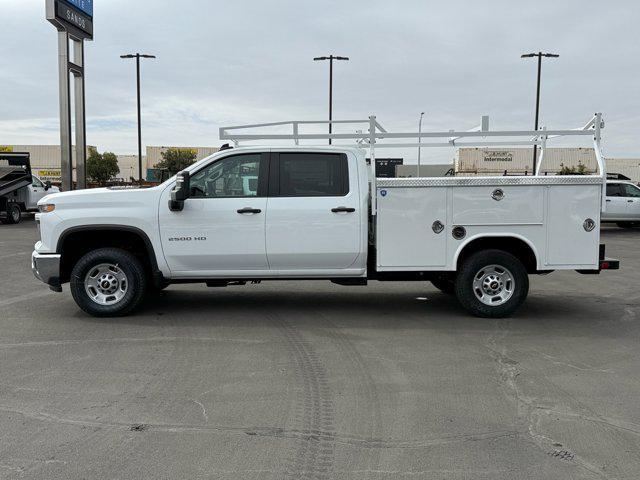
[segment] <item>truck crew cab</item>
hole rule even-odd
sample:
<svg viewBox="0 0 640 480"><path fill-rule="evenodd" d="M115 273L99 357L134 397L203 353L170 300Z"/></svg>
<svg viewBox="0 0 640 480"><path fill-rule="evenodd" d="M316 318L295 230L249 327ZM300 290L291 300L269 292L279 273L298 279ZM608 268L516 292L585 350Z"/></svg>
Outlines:
<svg viewBox="0 0 640 480"><path fill-rule="evenodd" d="M605 182L603 174L586 176L375 178L362 146L273 146L228 148L198 162L157 187L145 189L108 188L61 193L43 198L37 218L41 235L31 258L34 275L58 291L68 281L75 301L87 313L98 316L124 315L135 309L147 291L160 289L171 283L203 282L212 287L251 281L325 279L344 285L366 285L368 280L430 280L441 290L455 294L462 305L474 315L489 317L509 316L523 303L529 290L528 275L566 268L592 274L619 266L616 260L606 260L599 239L599 228ZM367 149L390 135L370 116L368 134L333 134L330 138L368 139ZM598 147L601 122L598 114L579 134L593 136ZM270 135L232 135L223 127L220 137L238 140L271 139ZM477 137L476 132L437 132L431 136ZM317 139L317 134L299 134L296 121L291 139ZM520 136L535 137L534 144L546 142L533 132L515 132ZM510 135L482 130L484 136ZM552 136L573 131L545 131Z"/></svg>

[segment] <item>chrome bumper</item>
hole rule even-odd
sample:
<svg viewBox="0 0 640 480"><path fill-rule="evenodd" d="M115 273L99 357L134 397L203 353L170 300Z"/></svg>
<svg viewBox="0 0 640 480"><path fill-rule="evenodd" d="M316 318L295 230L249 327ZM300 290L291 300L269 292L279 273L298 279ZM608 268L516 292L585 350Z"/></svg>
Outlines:
<svg viewBox="0 0 640 480"><path fill-rule="evenodd" d="M40 254L34 250L31 259L31 265L34 276L41 281L49 285L52 290L57 291L62 291L60 279L60 264L61 254Z"/></svg>

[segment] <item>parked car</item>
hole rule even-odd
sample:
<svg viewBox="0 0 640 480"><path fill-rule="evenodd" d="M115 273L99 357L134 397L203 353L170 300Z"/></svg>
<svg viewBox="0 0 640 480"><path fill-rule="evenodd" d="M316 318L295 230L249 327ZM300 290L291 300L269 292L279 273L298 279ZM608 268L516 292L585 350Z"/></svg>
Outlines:
<svg viewBox="0 0 640 480"><path fill-rule="evenodd" d="M621 180L613 181L607 181L606 196L606 208L602 215L602 222L613 222L622 228L640 227L640 188L630 181L625 181Z"/></svg>

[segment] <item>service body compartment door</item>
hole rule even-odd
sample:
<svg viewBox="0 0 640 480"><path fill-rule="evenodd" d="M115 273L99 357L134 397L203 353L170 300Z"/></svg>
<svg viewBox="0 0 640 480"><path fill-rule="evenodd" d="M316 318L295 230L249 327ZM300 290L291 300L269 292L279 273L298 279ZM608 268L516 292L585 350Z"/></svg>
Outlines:
<svg viewBox="0 0 640 480"><path fill-rule="evenodd" d="M446 265L446 249L447 231L451 230L447 224L447 187L380 187L377 192L377 268L381 271L403 271L436 270ZM440 222L444 228L439 234L433 228L435 222Z"/></svg>
<svg viewBox="0 0 640 480"><path fill-rule="evenodd" d="M546 264L550 267L598 268L599 258L601 193L601 185L558 185L548 187L547 216L548 220L546 249L547 255ZM585 223L588 219L593 220L595 224L592 229L585 228Z"/></svg>
<svg viewBox="0 0 640 480"><path fill-rule="evenodd" d="M474 225L510 225L543 224L543 188L539 186L469 186L471 187L453 187L453 224L465 226Z"/></svg>

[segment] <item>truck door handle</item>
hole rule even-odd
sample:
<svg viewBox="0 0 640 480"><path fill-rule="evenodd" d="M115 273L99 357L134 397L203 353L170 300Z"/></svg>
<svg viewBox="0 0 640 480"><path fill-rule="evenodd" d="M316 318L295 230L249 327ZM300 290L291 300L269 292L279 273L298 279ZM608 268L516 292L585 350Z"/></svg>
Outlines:
<svg viewBox="0 0 640 480"><path fill-rule="evenodd" d="M611 202L611 200L610 199L606 199L606 202Z"/></svg>
<svg viewBox="0 0 640 480"><path fill-rule="evenodd" d="M628 203L630 203L634 202L634 200L627 200Z"/></svg>
<svg viewBox="0 0 640 480"><path fill-rule="evenodd" d="M341 207L336 207L331 209L332 212L334 213L338 213L343 212L350 213L355 212L355 208L340 206Z"/></svg>
<svg viewBox="0 0 640 480"><path fill-rule="evenodd" d="M238 208L237 213L242 214L254 214L261 213L261 209L256 209L248 207L244 207L246 208L239 209Z"/></svg>

